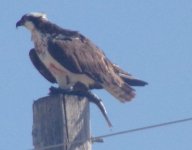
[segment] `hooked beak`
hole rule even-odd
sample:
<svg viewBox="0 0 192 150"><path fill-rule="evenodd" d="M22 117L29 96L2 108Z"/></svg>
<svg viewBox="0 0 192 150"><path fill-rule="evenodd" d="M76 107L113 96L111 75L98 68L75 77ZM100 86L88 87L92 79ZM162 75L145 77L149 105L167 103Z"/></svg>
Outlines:
<svg viewBox="0 0 192 150"><path fill-rule="evenodd" d="M20 27L18 26L23 26L24 25L24 21L22 19L20 20L16 23L16 28Z"/></svg>

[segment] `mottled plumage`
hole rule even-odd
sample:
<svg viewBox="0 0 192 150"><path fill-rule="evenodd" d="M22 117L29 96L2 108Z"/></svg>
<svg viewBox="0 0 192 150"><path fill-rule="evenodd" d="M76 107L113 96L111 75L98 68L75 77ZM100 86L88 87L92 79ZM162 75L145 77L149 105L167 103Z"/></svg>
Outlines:
<svg viewBox="0 0 192 150"><path fill-rule="evenodd" d="M43 15L36 13L31 13L23 16L20 21L17 22L17 26L24 26L31 31L32 35L32 39L34 43L35 48L30 51L30 57L34 65L45 78L49 81L53 83L58 83L59 87L64 89L68 89L72 87L79 82L85 85L89 89L97 89L103 88L113 95L115 97L122 102L130 101L135 95L135 90L130 86L143 86L147 84L146 82L136 79L113 63L107 58L101 49L100 49L87 38L78 32L64 29L52 23Z"/></svg>

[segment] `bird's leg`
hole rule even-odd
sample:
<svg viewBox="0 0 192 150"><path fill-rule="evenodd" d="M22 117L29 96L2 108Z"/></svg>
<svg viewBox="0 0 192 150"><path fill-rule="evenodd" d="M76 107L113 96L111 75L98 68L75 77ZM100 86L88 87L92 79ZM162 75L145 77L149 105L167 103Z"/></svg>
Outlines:
<svg viewBox="0 0 192 150"><path fill-rule="evenodd" d="M83 96L83 93L88 91L88 88L83 84L79 82L77 82L73 87L68 89L65 89L58 87L59 88L51 86L49 89L49 95L63 94L66 95L64 94L71 95L76 95Z"/></svg>
<svg viewBox="0 0 192 150"><path fill-rule="evenodd" d="M72 89L63 89L59 87L58 88L51 86L49 89L49 95L53 95L62 94L68 94L72 92Z"/></svg>

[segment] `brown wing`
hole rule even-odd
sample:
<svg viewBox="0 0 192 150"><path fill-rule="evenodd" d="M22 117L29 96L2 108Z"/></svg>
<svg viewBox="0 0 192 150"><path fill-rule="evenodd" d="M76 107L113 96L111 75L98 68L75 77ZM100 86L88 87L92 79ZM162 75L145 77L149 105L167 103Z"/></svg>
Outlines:
<svg viewBox="0 0 192 150"><path fill-rule="evenodd" d="M35 67L43 77L52 83L56 83L56 80L45 66L41 61L36 53L35 49L31 49L29 53L30 58L32 62Z"/></svg>
<svg viewBox="0 0 192 150"><path fill-rule="evenodd" d="M78 38L72 38L69 40L55 40L53 41L49 40L48 45L48 50L49 52L52 56L54 58L62 65L71 72L79 74L84 74L88 76L96 82L103 86L103 88L104 88L114 96L123 102L128 101L133 97L134 97L134 90L119 77L115 72L112 64L106 57L103 52L90 41L88 39L82 40Z"/></svg>

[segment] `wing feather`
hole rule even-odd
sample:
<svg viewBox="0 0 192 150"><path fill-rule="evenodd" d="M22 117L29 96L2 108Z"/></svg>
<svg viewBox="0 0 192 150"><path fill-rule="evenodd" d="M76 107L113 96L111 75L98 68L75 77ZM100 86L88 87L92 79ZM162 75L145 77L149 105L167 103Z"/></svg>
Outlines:
<svg viewBox="0 0 192 150"><path fill-rule="evenodd" d="M110 69L110 62L104 59L106 59L106 58L103 52L100 50L88 40L82 41L78 39L73 39L71 40L57 40L51 41L51 39L48 43L48 49L50 54L62 65L66 68L73 73L84 74L88 75L90 77L94 80L98 81L102 83L104 79L103 78L107 73Z"/></svg>
<svg viewBox="0 0 192 150"><path fill-rule="evenodd" d="M73 73L82 74L84 74L88 76L92 79L97 83L99 84L114 96L123 102L128 101L134 97L134 91L128 84L124 82L120 76L114 71L114 67L112 63L107 58L103 52L89 40L87 39L82 40L78 38L73 38L70 40L49 40L48 45L48 50L52 57L56 59L62 65L67 69Z"/></svg>
<svg viewBox="0 0 192 150"><path fill-rule="evenodd" d="M29 53L30 58L32 62L35 67L39 72L42 76L50 82L52 83L56 83L56 80L53 76L41 61L36 53L35 49L31 49Z"/></svg>

